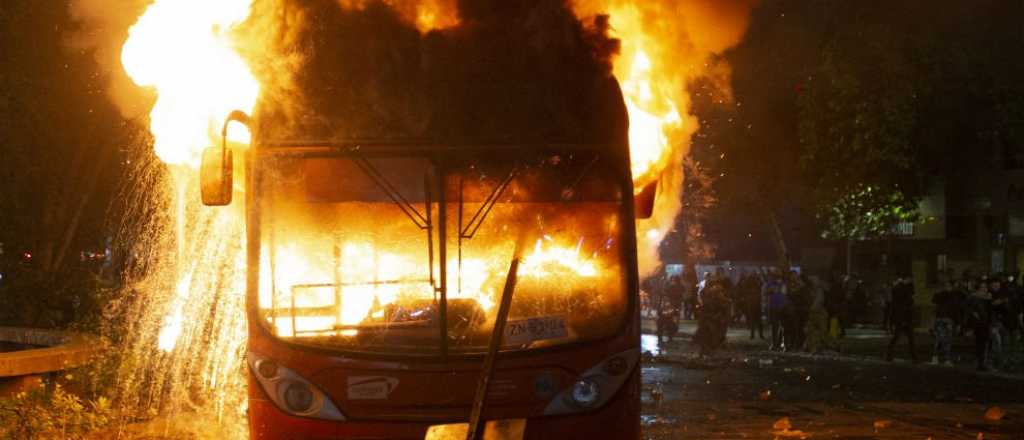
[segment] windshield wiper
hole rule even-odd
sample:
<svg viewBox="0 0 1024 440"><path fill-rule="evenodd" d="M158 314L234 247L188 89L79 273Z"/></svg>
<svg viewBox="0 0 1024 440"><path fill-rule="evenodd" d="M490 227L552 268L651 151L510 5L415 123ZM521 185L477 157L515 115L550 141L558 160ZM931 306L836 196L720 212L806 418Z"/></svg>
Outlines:
<svg viewBox="0 0 1024 440"><path fill-rule="evenodd" d="M576 179L564 189L561 195L563 200L566 200L570 198L575 197L576 189L580 183L590 170L594 164L598 161L599 155L595 154L591 160L583 167Z"/></svg>
<svg viewBox="0 0 1024 440"><path fill-rule="evenodd" d="M460 238L465 239L471 239L476 233L491 210L514 178L517 173L518 168L514 167L485 200L482 205L464 226L460 231ZM463 202L462 189L460 184L460 213Z"/></svg>
<svg viewBox="0 0 1024 440"><path fill-rule="evenodd" d="M462 292L462 244L463 240L472 239L493 207L499 199L514 178L518 170L518 166L514 166L509 173L492 191L470 220L468 224L463 225L463 209L464 205L463 182L462 176L459 180L458 223L457 253L458 292Z"/></svg>
<svg viewBox="0 0 1024 440"><path fill-rule="evenodd" d="M489 383L493 375L496 359L500 349L515 287L517 281L518 269L520 262L520 252L523 240L518 240L507 276L495 322L484 363L478 383L469 421L469 428L467 433L466 440L482 440L485 426L483 418L483 413L486 407L486 398L488 393Z"/></svg>
<svg viewBox="0 0 1024 440"><path fill-rule="evenodd" d="M353 157L353 161L402 211L409 218L421 229L427 229L430 224L429 219L421 213L375 168L371 162L360 154L355 150L351 150Z"/></svg>

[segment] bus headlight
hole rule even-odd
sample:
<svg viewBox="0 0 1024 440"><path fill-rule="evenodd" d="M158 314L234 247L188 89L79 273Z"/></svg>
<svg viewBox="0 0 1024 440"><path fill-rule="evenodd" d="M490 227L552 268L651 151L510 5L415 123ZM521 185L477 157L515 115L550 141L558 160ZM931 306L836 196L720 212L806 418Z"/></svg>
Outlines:
<svg viewBox="0 0 1024 440"><path fill-rule="evenodd" d="M278 374L278 365L274 362L270 360L261 360L254 363L257 372L262 378L267 379L275 379Z"/></svg>
<svg viewBox="0 0 1024 440"><path fill-rule="evenodd" d="M589 378L584 378L573 384L570 395L574 403L575 403L583 407L589 407L595 404L598 400L600 396L600 387L597 382Z"/></svg>
<svg viewBox="0 0 1024 440"><path fill-rule="evenodd" d="M315 396L309 385L305 383L296 381L288 381L281 384L283 391L283 399L286 406L295 413L304 414L308 412L313 408L315 401Z"/></svg>
<svg viewBox="0 0 1024 440"><path fill-rule="evenodd" d="M292 415L320 419L340 421L347 420L328 396L307 380L295 372L271 360L250 352L248 356L249 364L254 376L266 394L280 410Z"/></svg>
<svg viewBox="0 0 1024 440"><path fill-rule="evenodd" d="M544 415L557 415L578 413L598 408L606 404L613 396L617 394L626 382L632 378L639 362L640 352L638 347L614 355L598 363L582 373L579 378L568 387L564 388L551 399L544 411Z"/></svg>

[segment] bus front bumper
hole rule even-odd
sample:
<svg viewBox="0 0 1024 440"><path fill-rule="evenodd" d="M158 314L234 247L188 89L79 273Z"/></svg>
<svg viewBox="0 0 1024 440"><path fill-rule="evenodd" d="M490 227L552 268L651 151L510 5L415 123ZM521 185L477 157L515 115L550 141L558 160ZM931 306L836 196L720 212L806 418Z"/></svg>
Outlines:
<svg viewBox="0 0 1024 440"><path fill-rule="evenodd" d="M254 398L249 400L249 421L251 438L255 440L335 440L344 439L379 440L463 440L458 436L437 438L436 434L428 439L428 430L442 423L381 421L350 421L340 422L297 417L284 413L267 400ZM613 400L603 407L589 412L566 415L528 418L521 430L522 440L557 439L608 439L635 440L640 438L639 413L639 398L624 397ZM619 392L628 394L640 392L639 374L635 374ZM516 419L514 414L509 414L508 420ZM455 433L459 430L445 431Z"/></svg>

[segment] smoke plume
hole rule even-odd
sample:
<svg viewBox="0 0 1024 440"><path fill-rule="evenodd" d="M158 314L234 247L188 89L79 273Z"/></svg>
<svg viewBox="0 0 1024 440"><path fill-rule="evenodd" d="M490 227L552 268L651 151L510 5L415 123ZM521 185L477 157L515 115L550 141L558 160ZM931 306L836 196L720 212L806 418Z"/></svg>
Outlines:
<svg viewBox="0 0 1024 440"><path fill-rule="evenodd" d="M642 149L661 148L656 165L634 177L639 187L657 179L660 188L654 218L639 223L641 271L649 272L659 267L658 244L673 228L681 207L683 160L700 122L690 109L689 85L702 77L719 86L718 94L728 104L729 67L718 56L741 40L757 0L533 0L511 1L479 0L253 0L251 18L237 29L237 50L244 55L263 87L256 111L261 138L323 139L358 138L507 142L580 142L617 143L626 137L627 123L623 95L633 108L659 115L670 108L679 111L678 121L658 127L668 140L665 146L643 145L639 114L629 115L636 127L629 134L635 158ZM71 46L93 48L100 63L110 68L110 96L128 118L138 118L153 104L152 93L134 86L124 73L119 57L129 27L147 6L148 0L126 0L115 9L105 0L71 0L71 13L84 23L83 30L69 37ZM636 89L635 67L640 52L649 59L650 90Z"/></svg>
<svg viewBox="0 0 1024 440"><path fill-rule="evenodd" d="M407 138L445 141L618 143L625 139L628 121L617 77L634 107L657 114L671 107L681 114L676 122L653 128L665 132L666 145L652 146L630 133L633 152L660 147L657 164L634 178L639 186L657 179L660 193L653 218L639 223L640 267L646 275L660 266L659 244L673 228L681 207L683 161L700 123L690 108L689 85L702 77L719 86L724 105L729 101L729 68L718 56L741 40L757 0L622 1L602 0L497 2L489 0L407 1L255 0L253 18L242 30L249 58L264 88L257 112L262 137L313 139L350 138ZM650 59L650 90L634 90L634 56L640 52ZM629 98L653 94L649 102L635 102Z"/></svg>
<svg viewBox="0 0 1024 440"><path fill-rule="evenodd" d="M110 0L70 0L69 5L70 16L82 25L77 30L66 36L67 45L73 49L92 51L99 65L104 69L108 77L107 94L126 119L143 118L149 111L154 99L152 92L141 89L134 84L121 66L121 49L128 35L128 29L138 18L152 0L119 0L116 7L112 7Z"/></svg>
<svg viewBox="0 0 1024 440"><path fill-rule="evenodd" d="M626 117L620 93L611 71L611 60L618 43L608 37L600 19L582 23L564 3L544 0L509 2L461 0L455 13L440 11L446 16L457 16L457 25L421 32L415 2L403 2L400 9L379 1L337 3L332 0L256 0L251 22L241 30L254 52L246 54L264 87L257 114L263 138L333 139L342 138L426 139L443 141L534 142L620 142L625 139Z"/></svg>

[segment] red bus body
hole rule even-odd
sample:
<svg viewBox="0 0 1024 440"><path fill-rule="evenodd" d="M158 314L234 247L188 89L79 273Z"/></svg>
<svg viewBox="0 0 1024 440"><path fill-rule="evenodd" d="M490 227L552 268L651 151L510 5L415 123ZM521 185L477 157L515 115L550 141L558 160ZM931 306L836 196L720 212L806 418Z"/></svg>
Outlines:
<svg viewBox="0 0 1024 440"><path fill-rule="evenodd" d="M425 439L432 426L468 422L484 354L421 356L328 350L291 343L272 335L257 313L255 288L260 276L251 269L248 278L248 349L250 358L267 359L307 380L338 408L345 420L327 420L293 415L281 408L267 393L252 363L248 364L248 416L251 438L260 440L329 439ZM638 279L636 264L635 222L627 153L620 150L616 160L622 163L624 171L614 178L625 188L621 209L623 221L621 263L628 298L622 327L609 337L531 350L503 352L498 356L486 403L485 420L513 420L526 425L522 430L523 439L640 439L640 392ZM568 413L550 415L552 404L588 372L612 359L629 368L607 374L621 376L613 390L602 389L608 400L598 407L569 409ZM257 267L260 256L259 222L251 208L255 191L246 191L248 267ZM353 380L357 378L376 378L387 383L383 399L350 399ZM275 148L257 145L246 156L246 181L251 185L259 155Z"/></svg>

